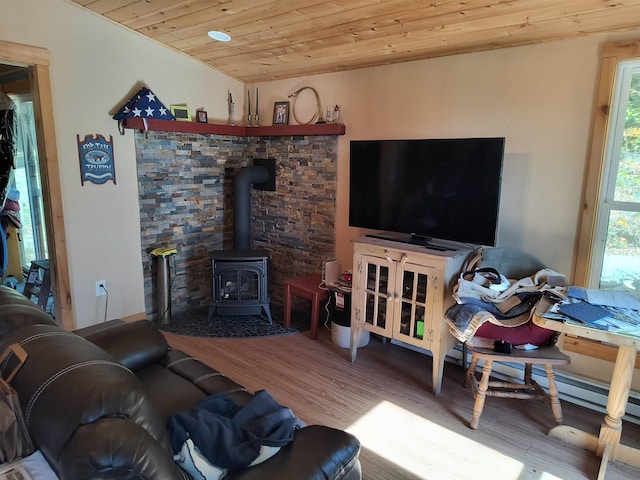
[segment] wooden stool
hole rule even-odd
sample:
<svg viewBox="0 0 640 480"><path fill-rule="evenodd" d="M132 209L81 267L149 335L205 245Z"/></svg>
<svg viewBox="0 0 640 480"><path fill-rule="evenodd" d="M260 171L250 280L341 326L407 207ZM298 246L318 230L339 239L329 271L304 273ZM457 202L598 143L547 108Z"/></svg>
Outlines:
<svg viewBox="0 0 640 480"><path fill-rule="evenodd" d="M321 288L322 278L320 273L312 273L305 275L284 280L285 289L284 300L284 325L289 328L291 320L291 300L293 295L295 295L311 300L311 337L316 340L320 306L321 301L328 299L329 295L328 290Z"/></svg>
<svg viewBox="0 0 640 480"><path fill-rule="evenodd" d="M490 349L474 347L469 347L472 353L472 359L466 374L465 386L471 385L475 399L470 427L474 430L478 428L479 419L482 413L486 396L492 396L517 399L543 399L547 402L550 402L554 418L557 424L562 424L562 412L555 380L553 365L565 365L570 363L570 357L562 353L554 345L533 350L524 350L514 349L509 353L498 353ZM524 376L524 383L490 381L493 361L524 363L525 367ZM549 388L549 395L532 377L532 368L534 364L545 365ZM475 375L475 370L479 360L484 360L481 380L479 384Z"/></svg>

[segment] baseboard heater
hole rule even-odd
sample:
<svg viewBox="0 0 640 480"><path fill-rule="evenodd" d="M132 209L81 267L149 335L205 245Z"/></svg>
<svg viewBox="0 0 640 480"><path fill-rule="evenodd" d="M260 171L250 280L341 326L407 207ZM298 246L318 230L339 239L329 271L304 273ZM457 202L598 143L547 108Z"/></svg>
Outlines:
<svg viewBox="0 0 640 480"><path fill-rule="evenodd" d="M608 384L566 372L560 372L556 369L556 382L561 400L576 404L604 414L606 413L606 405L609 388ZM521 381L523 377L523 365L504 362L494 362L492 375L502 380L508 381L514 379ZM631 391L628 401L625 415L622 420L640 425L640 392ZM445 360L447 362L462 365L462 346L458 346L449 352ZM535 380L545 388L549 387L544 369L534 366L532 373ZM391 343L431 356L431 352L391 339ZM464 364L468 365L471 357L470 353ZM445 381L442 388L446 388Z"/></svg>

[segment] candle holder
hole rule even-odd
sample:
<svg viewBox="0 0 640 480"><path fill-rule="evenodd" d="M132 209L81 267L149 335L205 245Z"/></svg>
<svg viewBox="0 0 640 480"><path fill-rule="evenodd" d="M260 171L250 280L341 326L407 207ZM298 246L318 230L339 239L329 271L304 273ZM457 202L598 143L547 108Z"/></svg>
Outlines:
<svg viewBox="0 0 640 480"><path fill-rule="evenodd" d="M229 113L228 124L232 126L235 126L234 113L234 104L233 102L229 102L229 108L228 106Z"/></svg>
<svg viewBox="0 0 640 480"><path fill-rule="evenodd" d="M253 115L249 114L247 116L247 126L251 127L252 125L252 116Z"/></svg>
<svg viewBox="0 0 640 480"><path fill-rule="evenodd" d="M253 126L258 127L259 125L259 114L256 113L255 116L255 122Z"/></svg>

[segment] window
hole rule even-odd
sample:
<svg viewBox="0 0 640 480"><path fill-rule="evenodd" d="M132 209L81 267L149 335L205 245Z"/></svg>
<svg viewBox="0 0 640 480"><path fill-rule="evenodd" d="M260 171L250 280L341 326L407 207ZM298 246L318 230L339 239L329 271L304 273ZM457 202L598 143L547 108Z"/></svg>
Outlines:
<svg viewBox="0 0 640 480"><path fill-rule="evenodd" d="M14 175L14 182L11 186L19 192L20 216L22 225L20 230L22 239L20 245L22 249L21 254L22 265L27 271L30 267L32 260L48 258L45 222L37 144L35 138L35 121L32 101L23 101L14 98L19 124L16 144L17 148Z"/></svg>
<svg viewBox="0 0 640 480"><path fill-rule="evenodd" d="M581 226L574 282L592 288L626 291L640 297L640 55L634 42L623 44L608 44L603 50L601 80L593 131L592 149L585 192L585 208Z"/></svg>

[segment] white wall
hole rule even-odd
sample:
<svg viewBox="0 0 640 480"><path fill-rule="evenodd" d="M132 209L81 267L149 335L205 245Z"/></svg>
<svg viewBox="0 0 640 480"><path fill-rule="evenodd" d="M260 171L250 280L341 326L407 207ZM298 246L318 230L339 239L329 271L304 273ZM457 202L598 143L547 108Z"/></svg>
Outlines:
<svg viewBox="0 0 640 480"><path fill-rule="evenodd" d="M198 107L205 107L211 121L225 121L227 113L227 91L231 90L238 99L243 92L242 83L88 12L65 0L3 0L0 4L0 40L47 48L50 52L52 89L59 158L73 306L77 327L90 325L104 320L104 301L95 298L95 280L107 279L109 295L107 318L119 318L144 312L144 301L135 149L131 130L121 137L111 116L134 92L142 81L168 106L173 103L187 103L193 112ZM81 187L76 135L99 134L114 137L114 152L117 184L96 185L88 183Z"/></svg>

